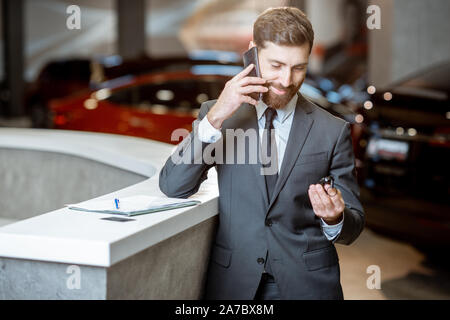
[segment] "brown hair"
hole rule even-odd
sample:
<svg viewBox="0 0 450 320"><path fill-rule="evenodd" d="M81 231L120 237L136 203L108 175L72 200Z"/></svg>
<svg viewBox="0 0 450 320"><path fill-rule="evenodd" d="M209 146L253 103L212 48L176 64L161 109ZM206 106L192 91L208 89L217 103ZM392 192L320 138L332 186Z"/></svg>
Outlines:
<svg viewBox="0 0 450 320"><path fill-rule="evenodd" d="M314 32L311 24L307 17L300 9L293 7L279 7L275 8L269 8L259 15L253 26L253 40L256 46L264 49L266 41L272 42L279 45L298 46L308 43L310 52L312 48L314 39Z"/></svg>

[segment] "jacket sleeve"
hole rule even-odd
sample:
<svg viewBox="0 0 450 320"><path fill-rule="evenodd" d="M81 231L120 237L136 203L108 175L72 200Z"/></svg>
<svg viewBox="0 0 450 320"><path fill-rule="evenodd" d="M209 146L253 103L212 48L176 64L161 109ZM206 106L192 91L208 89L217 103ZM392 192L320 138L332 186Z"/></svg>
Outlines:
<svg viewBox="0 0 450 320"><path fill-rule="evenodd" d="M161 191L166 195L170 197L182 198L186 198L196 193L203 181L207 179L207 172L215 163L211 161L206 162L203 158L203 151L208 143L201 142L198 135L198 126L201 120L205 117L209 110L214 104L216 100L213 100L202 103L198 117L193 123L191 132L177 147L174 152L167 160L159 175L159 186Z"/></svg>
<svg viewBox="0 0 450 320"><path fill-rule="evenodd" d="M330 174L335 178L335 186L341 191L345 204L343 225L340 233L335 242L342 244L349 245L359 236L363 229L365 221L364 216L364 211L359 199L359 187L357 183L354 157L351 138L350 125L346 122L343 127L333 152Z"/></svg>

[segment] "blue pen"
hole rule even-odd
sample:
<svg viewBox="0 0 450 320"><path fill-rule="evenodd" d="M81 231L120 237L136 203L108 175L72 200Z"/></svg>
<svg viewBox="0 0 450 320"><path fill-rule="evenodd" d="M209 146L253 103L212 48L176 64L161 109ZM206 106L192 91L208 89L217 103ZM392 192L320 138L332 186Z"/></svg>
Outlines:
<svg viewBox="0 0 450 320"><path fill-rule="evenodd" d="M119 199L117 198L115 198L114 201L115 201L116 209L119 209L120 205Z"/></svg>

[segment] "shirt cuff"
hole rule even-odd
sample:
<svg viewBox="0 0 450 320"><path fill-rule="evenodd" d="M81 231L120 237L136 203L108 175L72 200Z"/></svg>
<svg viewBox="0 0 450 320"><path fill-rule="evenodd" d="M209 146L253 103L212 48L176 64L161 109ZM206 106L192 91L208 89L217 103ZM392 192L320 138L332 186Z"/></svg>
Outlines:
<svg viewBox="0 0 450 320"><path fill-rule="evenodd" d="M331 241L335 240L340 233L341 232L344 220L344 214L342 214L342 219L338 224L332 225L328 225L321 217L320 221L322 228L322 230L325 235L329 241Z"/></svg>
<svg viewBox="0 0 450 320"><path fill-rule="evenodd" d="M211 124L207 118L207 116L206 116L200 121L198 129L198 134L199 140L205 143L213 143L219 140L222 136L221 130L217 129L211 125Z"/></svg>

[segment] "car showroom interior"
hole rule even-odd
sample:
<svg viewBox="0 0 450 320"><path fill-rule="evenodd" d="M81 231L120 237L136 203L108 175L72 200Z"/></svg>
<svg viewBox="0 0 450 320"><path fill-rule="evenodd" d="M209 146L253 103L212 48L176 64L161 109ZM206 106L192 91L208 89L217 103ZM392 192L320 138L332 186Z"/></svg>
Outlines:
<svg viewBox="0 0 450 320"><path fill-rule="evenodd" d="M349 124L354 158L354 170L364 212L364 229L351 245L335 244L340 267L340 279L344 300L450 300L450 81L450 2L446 0L39 0L0 0L0 215L0 300L133 299L202 299L212 243L219 221L220 204L216 170L211 169L197 193L171 210L167 202L164 211L119 218L98 213L73 210L78 205L113 199L118 210L118 199L133 199L136 209L146 196L164 197L158 183L161 169L178 144L189 134L204 102L218 98L229 81L244 70L243 57L253 39L253 22L268 8L289 6L302 10L311 22L315 34L305 78L298 93L325 111ZM225 254L215 258L229 264Z"/></svg>

